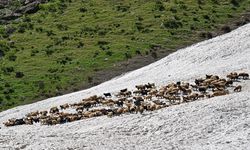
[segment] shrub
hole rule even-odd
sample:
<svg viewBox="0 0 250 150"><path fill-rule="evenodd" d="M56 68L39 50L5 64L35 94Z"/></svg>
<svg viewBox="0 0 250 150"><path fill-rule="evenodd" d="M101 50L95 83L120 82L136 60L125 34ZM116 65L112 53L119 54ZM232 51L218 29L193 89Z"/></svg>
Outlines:
<svg viewBox="0 0 250 150"><path fill-rule="evenodd" d="M20 33L24 33L25 31L25 27L22 26L18 28L18 32Z"/></svg>
<svg viewBox="0 0 250 150"><path fill-rule="evenodd" d="M157 59L158 57L156 52L154 50L153 52L152 50L151 55L154 59Z"/></svg>
<svg viewBox="0 0 250 150"><path fill-rule="evenodd" d="M52 55L55 51L55 50L51 48L47 48L46 50L45 48L45 52L47 56L48 56Z"/></svg>
<svg viewBox="0 0 250 150"><path fill-rule="evenodd" d="M234 6L238 7L239 6L239 2L236 0L231 0L231 4Z"/></svg>
<svg viewBox="0 0 250 150"><path fill-rule="evenodd" d="M14 93L14 89L10 88L6 89L2 92L6 95L8 95L9 94Z"/></svg>
<svg viewBox="0 0 250 150"><path fill-rule="evenodd" d="M45 86L45 85L44 81L36 81L35 84L38 88L40 90L44 90Z"/></svg>
<svg viewBox="0 0 250 150"><path fill-rule="evenodd" d="M231 32L231 28L230 27L225 25L226 26L224 26L220 29L225 33Z"/></svg>
<svg viewBox="0 0 250 150"><path fill-rule="evenodd" d="M68 26L66 25L60 24L55 25L57 26L57 27L60 31L64 31L68 30Z"/></svg>
<svg viewBox="0 0 250 150"><path fill-rule="evenodd" d="M4 72L3 73L7 75L14 71L14 68L12 67L4 67L0 69Z"/></svg>
<svg viewBox="0 0 250 150"><path fill-rule="evenodd" d="M27 16L26 15L23 19L23 22L31 22L31 19Z"/></svg>
<svg viewBox="0 0 250 150"><path fill-rule="evenodd" d="M43 33L41 32L43 32L43 28L41 27L39 27L35 29L36 31L37 32Z"/></svg>
<svg viewBox="0 0 250 150"><path fill-rule="evenodd" d="M88 79L88 83L92 83L93 81L93 77L88 76L87 81Z"/></svg>
<svg viewBox="0 0 250 150"><path fill-rule="evenodd" d="M84 45L84 43L80 41L77 46L77 48L82 48Z"/></svg>
<svg viewBox="0 0 250 150"><path fill-rule="evenodd" d="M126 12L129 10L130 6L124 6L118 5L120 6L116 6L116 9L117 11Z"/></svg>
<svg viewBox="0 0 250 150"><path fill-rule="evenodd" d="M214 4L217 4L218 6L219 2L218 0L212 0L213 5Z"/></svg>
<svg viewBox="0 0 250 150"><path fill-rule="evenodd" d="M47 35L48 36L55 35L52 30L48 30L50 31L46 31Z"/></svg>
<svg viewBox="0 0 250 150"><path fill-rule="evenodd" d="M135 52L137 55L141 55L141 51L140 50L136 50Z"/></svg>
<svg viewBox="0 0 250 150"><path fill-rule="evenodd" d="M3 98L1 96L0 98L0 106L1 106L3 102Z"/></svg>
<svg viewBox="0 0 250 150"><path fill-rule="evenodd" d="M111 56L113 55L113 52L112 51L108 51L107 50L106 55Z"/></svg>
<svg viewBox="0 0 250 150"><path fill-rule="evenodd" d="M129 52L125 52L124 54L126 59L128 59L132 58L132 56Z"/></svg>
<svg viewBox="0 0 250 150"><path fill-rule="evenodd" d="M143 30L144 28L141 22L136 22L135 25L136 29L139 31Z"/></svg>
<svg viewBox="0 0 250 150"><path fill-rule="evenodd" d="M208 39L211 39L213 36L214 35L210 32L201 32L200 35L200 37Z"/></svg>
<svg viewBox="0 0 250 150"><path fill-rule="evenodd" d="M210 20L210 17L207 15L203 15L203 18L207 20Z"/></svg>
<svg viewBox="0 0 250 150"><path fill-rule="evenodd" d="M199 21L198 18L194 17L193 20L193 21L197 21L198 22Z"/></svg>
<svg viewBox="0 0 250 150"><path fill-rule="evenodd" d="M4 56L5 55L4 51L0 49L0 58Z"/></svg>
<svg viewBox="0 0 250 150"><path fill-rule="evenodd" d="M9 61L15 61L17 57L18 56L12 55L11 55L8 57Z"/></svg>
<svg viewBox="0 0 250 150"><path fill-rule="evenodd" d="M177 13L177 9L175 7L171 7L170 10L172 13Z"/></svg>
<svg viewBox="0 0 250 150"><path fill-rule="evenodd" d="M197 3L200 5L204 4L204 1L202 0L197 0Z"/></svg>
<svg viewBox="0 0 250 150"><path fill-rule="evenodd" d="M103 41L98 41L98 43L96 44L101 45L105 45L109 44L109 42Z"/></svg>
<svg viewBox="0 0 250 150"><path fill-rule="evenodd" d="M40 52L38 50L34 50L34 48L31 52L31 56L34 56L38 53Z"/></svg>
<svg viewBox="0 0 250 150"><path fill-rule="evenodd" d="M83 13L88 11L87 10L87 9L83 7L79 9L79 12Z"/></svg>
<svg viewBox="0 0 250 150"><path fill-rule="evenodd" d="M57 62L57 63L65 65L66 64L71 62L72 60L73 59L68 56L64 56L64 57L58 59Z"/></svg>
<svg viewBox="0 0 250 150"><path fill-rule="evenodd" d="M98 33L99 36L105 36L108 32L109 31L103 30L99 30Z"/></svg>
<svg viewBox="0 0 250 150"><path fill-rule="evenodd" d="M16 72L16 73L15 77L17 78L21 78L25 75L24 74L23 72Z"/></svg>
<svg viewBox="0 0 250 150"><path fill-rule="evenodd" d="M163 24L165 28L176 29L180 27L182 27L182 23L181 22L174 19L168 19L170 20L165 20L163 23Z"/></svg>
<svg viewBox="0 0 250 150"><path fill-rule="evenodd" d="M164 11L165 9L164 4L160 1L156 1L155 8L155 10L160 11Z"/></svg>

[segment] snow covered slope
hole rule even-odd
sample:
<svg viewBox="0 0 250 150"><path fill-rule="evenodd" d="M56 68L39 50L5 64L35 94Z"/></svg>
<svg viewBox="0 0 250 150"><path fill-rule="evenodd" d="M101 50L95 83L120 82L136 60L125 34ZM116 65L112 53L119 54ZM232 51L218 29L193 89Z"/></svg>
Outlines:
<svg viewBox="0 0 250 150"><path fill-rule="evenodd" d="M231 71L245 71L250 72L250 23L228 34L208 40L178 51L152 64L111 80L92 88L82 91L58 97L52 98L32 104L14 108L0 113L0 149L12 149L16 148L35 149L65 149L69 148L78 149L176 149L248 149L250 146L250 81L244 81L243 92L215 98L174 106L153 112L148 112L143 115L133 114L123 115L119 117L107 118L106 116L94 118L68 123L62 125L48 126L32 125L34 126L18 126L7 128L2 125L2 122L13 117L23 117L27 112L38 110L44 110L67 102L69 103L78 102L83 98L95 94L101 94L104 92L114 92L127 87L131 90L137 84L152 82L161 85L174 81L186 81L209 74L216 74L224 76Z"/></svg>

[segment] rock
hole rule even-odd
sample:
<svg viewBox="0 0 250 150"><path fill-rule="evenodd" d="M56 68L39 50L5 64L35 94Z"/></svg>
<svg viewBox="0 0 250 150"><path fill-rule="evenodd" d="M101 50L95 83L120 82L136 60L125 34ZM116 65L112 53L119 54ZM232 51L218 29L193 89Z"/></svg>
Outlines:
<svg viewBox="0 0 250 150"><path fill-rule="evenodd" d="M14 12L22 14L29 13L34 13L38 11L39 10L39 6L40 2L34 1L36 2L33 2L21 7L17 10Z"/></svg>
<svg viewBox="0 0 250 150"><path fill-rule="evenodd" d="M13 13L2 17L1 19L0 17L1 21L2 19L7 21L16 19L21 16L23 15L19 13Z"/></svg>
<svg viewBox="0 0 250 150"><path fill-rule="evenodd" d="M4 7L7 5L9 5L9 0L0 0L0 8L1 6Z"/></svg>
<svg viewBox="0 0 250 150"><path fill-rule="evenodd" d="M27 13L34 13L38 11L39 9L39 4L48 2L46 1L48 0L21 0L19 1L21 6L18 6L20 7L14 9L10 7L10 1L12 0L0 0L0 9L2 9L4 13L0 13L0 22L1 24L5 24L9 22L10 21L15 20L21 16Z"/></svg>
<svg viewBox="0 0 250 150"><path fill-rule="evenodd" d="M4 5L0 4L0 9L1 9L5 8Z"/></svg>

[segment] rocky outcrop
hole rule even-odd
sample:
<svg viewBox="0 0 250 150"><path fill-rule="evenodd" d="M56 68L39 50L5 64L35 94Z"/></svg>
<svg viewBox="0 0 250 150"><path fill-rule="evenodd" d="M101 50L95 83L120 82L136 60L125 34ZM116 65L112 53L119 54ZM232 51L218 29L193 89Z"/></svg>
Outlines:
<svg viewBox="0 0 250 150"><path fill-rule="evenodd" d="M19 0L21 1L13 0L0 0L0 23L7 23L10 21L14 20L23 15L29 13L34 13L38 11L39 9L39 4L47 2L47 0ZM11 6L13 5L14 2L17 6L15 7Z"/></svg>

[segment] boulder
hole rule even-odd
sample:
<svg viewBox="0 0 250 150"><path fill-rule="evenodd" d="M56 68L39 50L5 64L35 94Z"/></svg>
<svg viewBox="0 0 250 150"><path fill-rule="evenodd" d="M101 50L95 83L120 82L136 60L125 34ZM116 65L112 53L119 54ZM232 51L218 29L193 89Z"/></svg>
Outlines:
<svg viewBox="0 0 250 150"><path fill-rule="evenodd" d="M29 13L34 13L38 11L39 10L39 6L40 2L34 1L36 2L33 2L21 7L17 10L14 12L22 14Z"/></svg>

